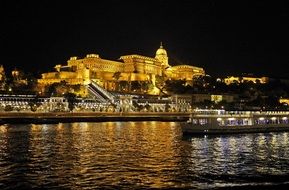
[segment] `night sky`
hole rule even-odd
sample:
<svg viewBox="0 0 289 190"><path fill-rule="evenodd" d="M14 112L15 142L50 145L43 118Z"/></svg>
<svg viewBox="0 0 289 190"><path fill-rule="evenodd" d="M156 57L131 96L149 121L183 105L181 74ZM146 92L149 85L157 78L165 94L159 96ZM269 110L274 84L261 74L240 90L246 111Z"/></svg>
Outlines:
<svg viewBox="0 0 289 190"><path fill-rule="evenodd" d="M120 56L128 54L137 54L154 57L161 41L168 53L170 65L186 64L203 67L209 75L216 76L239 75L243 73L252 73L258 76L266 76L288 78L289 46L288 40L289 30L289 5L280 1L201 1L187 1L183 0L173 1L158 0L132 1L124 0L120 1L78 1L74 3L70 1L63 2L51 0L45 1L40 0L36 3L25 1L18 2L0 1L0 17L1 24L0 33L1 63L7 71L15 68L36 73L51 71L56 64L65 64L69 57L74 56L84 57L86 54L95 53L106 59L117 60Z"/></svg>

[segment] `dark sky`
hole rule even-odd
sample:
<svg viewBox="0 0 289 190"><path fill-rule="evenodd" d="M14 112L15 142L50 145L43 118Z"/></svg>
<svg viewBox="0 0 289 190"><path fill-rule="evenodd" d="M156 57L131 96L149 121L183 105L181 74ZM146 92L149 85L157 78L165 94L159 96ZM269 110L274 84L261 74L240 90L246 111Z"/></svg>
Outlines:
<svg viewBox="0 0 289 190"><path fill-rule="evenodd" d="M25 1L14 2L8 1L0 1L1 26L0 31L1 63L7 71L16 68L37 73L48 71L57 64L65 64L69 57L74 56L82 57L90 53L96 53L106 59L117 60L121 55L130 54L137 54L154 57L161 40L168 53L171 65L186 64L203 67L208 74L215 76L238 75L242 73L251 73L275 77L289 77L288 67L289 55L288 37L289 33L289 9L287 4L280 1L213 1L173 0L169 1L161 0L139 0L91 1L63 2L54 0L29 2Z"/></svg>

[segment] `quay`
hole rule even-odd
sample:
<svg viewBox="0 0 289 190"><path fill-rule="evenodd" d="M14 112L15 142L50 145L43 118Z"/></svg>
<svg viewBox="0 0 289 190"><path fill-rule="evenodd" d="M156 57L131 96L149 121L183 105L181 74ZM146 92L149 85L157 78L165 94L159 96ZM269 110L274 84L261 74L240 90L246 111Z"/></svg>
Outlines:
<svg viewBox="0 0 289 190"><path fill-rule="evenodd" d="M185 121L190 117L190 113L180 112L124 112L44 112L0 112L0 124L11 124L34 123L53 123L84 122L95 122L118 121L176 121L180 122Z"/></svg>

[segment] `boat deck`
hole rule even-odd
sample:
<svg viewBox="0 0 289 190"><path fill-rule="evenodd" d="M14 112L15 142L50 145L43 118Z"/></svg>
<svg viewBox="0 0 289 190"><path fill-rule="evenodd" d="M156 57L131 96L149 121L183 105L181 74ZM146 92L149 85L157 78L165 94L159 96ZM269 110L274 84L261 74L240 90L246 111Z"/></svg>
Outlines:
<svg viewBox="0 0 289 190"><path fill-rule="evenodd" d="M239 133L250 133L282 131L289 131L289 112L285 111L261 112L241 111L236 111L214 110L210 110L206 111L202 110L203 111L196 111L192 113L190 119L186 122L182 123L182 130L184 134L216 134Z"/></svg>

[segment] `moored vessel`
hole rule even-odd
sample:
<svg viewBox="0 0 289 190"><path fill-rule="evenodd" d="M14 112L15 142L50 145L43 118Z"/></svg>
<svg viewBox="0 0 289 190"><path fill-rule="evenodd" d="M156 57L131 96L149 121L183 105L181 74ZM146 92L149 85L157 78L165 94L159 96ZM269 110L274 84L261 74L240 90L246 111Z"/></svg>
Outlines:
<svg viewBox="0 0 289 190"><path fill-rule="evenodd" d="M247 133L264 132L285 131L289 131L289 111L233 111L219 110L201 109L197 109L192 112L188 121L181 123L182 129L183 134L217 134L240 133Z"/></svg>

